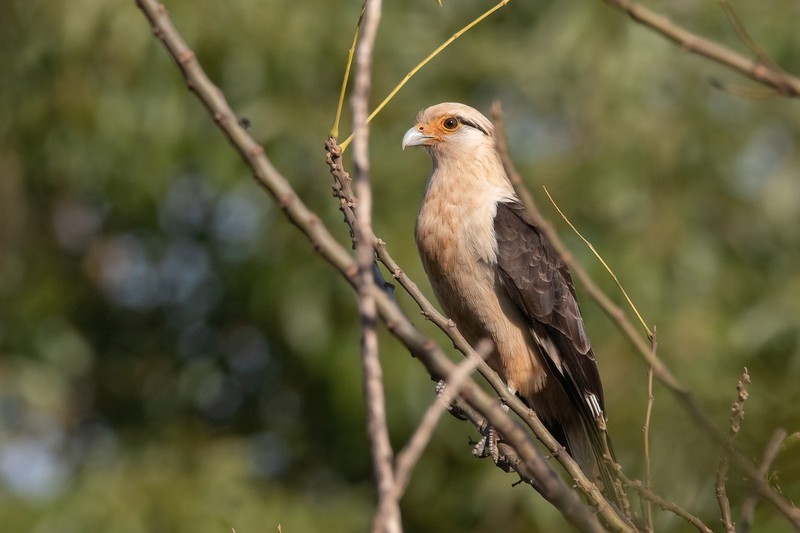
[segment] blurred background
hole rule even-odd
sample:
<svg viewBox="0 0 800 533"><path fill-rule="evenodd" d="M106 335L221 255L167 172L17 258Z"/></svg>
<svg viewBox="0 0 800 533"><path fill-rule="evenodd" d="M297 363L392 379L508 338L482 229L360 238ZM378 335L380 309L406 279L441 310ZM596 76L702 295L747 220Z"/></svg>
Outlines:
<svg viewBox="0 0 800 533"><path fill-rule="evenodd" d="M250 532L363 531L368 527L374 500L363 410L354 295L256 185L179 74L132 0L6 1L0 4L0 382L0 530L10 532ZM371 140L376 229L404 269L429 293L413 243L412 226L430 165L423 151L400 152L400 140L420 109L442 101L462 101L487 112L495 98L504 104L512 152L539 204L601 285L621 303L611 280L543 198L543 184L615 270L650 325L656 324L660 355L723 429L744 366L753 379L739 443L746 455L758 458L775 428L800 431L800 115L797 101L774 98L736 75L678 49L599 2L512 2L449 48L413 80L374 122ZM179 30L280 171L346 245L350 239L332 197L322 146L333 118L346 55L361 1L169 0L166 4ZM516 479L469 454L475 430L446 416L427 450L401 506L407 531L558 531L565 522L529 488L510 486ZM656 385L652 435L654 489L718 526L713 484L719 455L666 390ZM429 51L495 2L473 0L386 2L375 57L373 103L377 102ZM616 452L630 476L643 476L642 430L646 401L646 368L595 305L584 298L583 308L603 376ZM433 386L421 366L382 331L391 437L396 448L403 446L433 396ZM788 0L733 5L753 36L788 72L800 72L797 29L800 3ZM747 53L715 1L646 2L692 30ZM781 452L770 480L789 498L800 500L800 445ZM756 514L757 531L785 531L788 526L763 504ZM748 489L734 469L729 484L735 516ZM659 511L658 531L686 531L689 526ZM713 80L754 93L747 99L716 89ZM419 319L420 326L449 349L450 342ZM398 295L411 317L419 317L409 297Z"/></svg>

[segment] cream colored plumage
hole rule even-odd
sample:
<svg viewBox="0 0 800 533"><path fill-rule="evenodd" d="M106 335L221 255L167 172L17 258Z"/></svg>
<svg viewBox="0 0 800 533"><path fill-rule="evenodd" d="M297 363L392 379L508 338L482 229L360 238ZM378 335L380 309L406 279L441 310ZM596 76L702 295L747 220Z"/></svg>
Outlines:
<svg viewBox="0 0 800 533"><path fill-rule="evenodd" d="M424 146L430 155L433 165L416 223L415 235L422 262L440 304L471 344L489 337L497 347L487 360L513 390L533 408L591 478L599 474L607 488L611 475L601 459L603 437L596 421L605 419L603 394L595 359L583 324L569 272L548 241L522 207L506 175L496 150L493 124L477 110L459 103L442 103L423 110L403 138L403 146Z"/></svg>

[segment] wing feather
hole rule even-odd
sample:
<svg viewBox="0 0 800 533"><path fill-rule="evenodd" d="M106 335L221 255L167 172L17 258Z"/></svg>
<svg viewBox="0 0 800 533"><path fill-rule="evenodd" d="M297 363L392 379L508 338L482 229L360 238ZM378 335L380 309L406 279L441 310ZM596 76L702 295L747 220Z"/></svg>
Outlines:
<svg viewBox="0 0 800 533"><path fill-rule="evenodd" d="M578 427L556 416L549 425L562 440L587 474L598 473L608 497L618 505L621 500L613 480L613 474L603 458L606 449L614 457L613 449L607 435L602 434L597 423L597 416L606 419L603 392L594 354L587 336L569 270L551 244L519 202L499 202L494 224L497 246L497 263L502 281L511 298L527 318L540 352L553 378L560 384L581 422ZM593 460L586 454L594 454Z"/></svg>
<svg viewBox="0 0 800 533"><path fill-rule="evenodd" d="M539 339L546 339L557 348L557 355L550 350L542 350L553 362L577 390L569 391L577 394L583 401L587 392L595 395L602 409L604 405L603 393L596 362L580 311L573 283L567 267L548 240L519 202L499 202L494 224L497 247L497 263L503 283L511 298L529 319L531 327Z"/></svg>

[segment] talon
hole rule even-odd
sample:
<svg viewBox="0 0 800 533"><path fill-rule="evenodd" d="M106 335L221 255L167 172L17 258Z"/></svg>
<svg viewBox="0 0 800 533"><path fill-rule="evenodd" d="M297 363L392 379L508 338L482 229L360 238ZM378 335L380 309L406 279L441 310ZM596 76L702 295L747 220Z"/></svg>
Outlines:
<svg viewBox="0 0 800 533"><path fill-rule="evenodd" d="M499 463L499 451L498 444L500 441L500 436L493 426L488 426L482 431L483 436L473 448L472 452L475 457L480 458L491 457L495 463Z"/></svg>

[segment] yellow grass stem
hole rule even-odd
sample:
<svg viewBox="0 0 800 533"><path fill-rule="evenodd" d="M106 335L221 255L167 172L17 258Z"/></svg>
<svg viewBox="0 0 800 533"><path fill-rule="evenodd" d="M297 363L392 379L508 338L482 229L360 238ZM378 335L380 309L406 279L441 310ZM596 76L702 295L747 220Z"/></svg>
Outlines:
<svg viewBox="0 0 800 533"><path fill-rule="evenodd" d="M649 339L653 339L653 334L629 296L613 271L591 243L583 236L561 210L552 197L546 187L543 188L550 201L561 216L570 227L589 248L611 276L640 322L646 333Z"/></svg>
<svg viewBox="0 0 800 533"><path fill-rule="evenodd" d="M413 68L403 79L376 108L367 119L367 123L370 123L375 116L388 104L405 84L422 68L453 42L458 38L502 7L509 3L512 0L501 0L501 1L455 33L422 61ZM353 133L339 145L344 152L353 138Z"/></svg>
<svg viewBox="0 0 800 533"><path fill-rule="evenodd" d="M341 88L335 119L329 134L333 139L338 139L339 131L339 125L345 97L347 84L351 70L355 49L357 42L366 7L366 0L364 0L354 34L352 43L348 53L346 68Z"/></svg>

